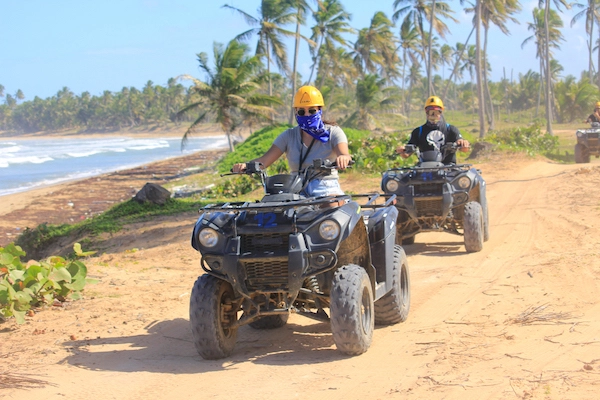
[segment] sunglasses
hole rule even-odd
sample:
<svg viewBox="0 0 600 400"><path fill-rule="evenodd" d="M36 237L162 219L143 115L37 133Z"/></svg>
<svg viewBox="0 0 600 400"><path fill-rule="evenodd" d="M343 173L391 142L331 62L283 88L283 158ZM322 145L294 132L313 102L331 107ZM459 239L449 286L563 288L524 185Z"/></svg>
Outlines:
<svg viewBox="0 0 600 400"><path fill-rule="evenodd" d="M307 111L303 108L299 108L296 112L298 116L305 116ZM308 109L308 115L313 115L317 113L318 111L317 109L312 108Z"/></svg>
<svg viewBox="0 0 600 400"><path fill-rule="evenodd" d="M426 112L428 116L442 115L442 111L440 110L427 110Z"/></svg>

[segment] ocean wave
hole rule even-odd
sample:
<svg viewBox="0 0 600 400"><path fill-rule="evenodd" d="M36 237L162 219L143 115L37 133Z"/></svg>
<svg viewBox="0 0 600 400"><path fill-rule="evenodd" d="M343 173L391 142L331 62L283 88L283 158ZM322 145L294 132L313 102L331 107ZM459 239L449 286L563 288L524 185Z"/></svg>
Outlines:
<svg viewBox="0 0 600 400"><path fill-rule="evenodd" d="M4 167L4 163L8 167L13 164L24 164L28 163L35 164L40 164L51 161L54 161L54 158L46 156L41 157L37 156L21 156L19 157L10 157L6 159L0 160L0 166Z"/></svg>
<svg viewBox="0 0 600 400"><path fill-rule="evenodd" d="M76 139L70 138L50 141L40 140L23 140L18 142L19 149L12 147L0 148L0 196L75 179L83 178L142 165L157 161L191 154L200 151L228 147L226 137L222 136L190 138L185 148L181 149L181 138L145 138L141 139L121 138L93 139ZM15 148L14 152L10 153L3 151L7 148Z"/></svg>

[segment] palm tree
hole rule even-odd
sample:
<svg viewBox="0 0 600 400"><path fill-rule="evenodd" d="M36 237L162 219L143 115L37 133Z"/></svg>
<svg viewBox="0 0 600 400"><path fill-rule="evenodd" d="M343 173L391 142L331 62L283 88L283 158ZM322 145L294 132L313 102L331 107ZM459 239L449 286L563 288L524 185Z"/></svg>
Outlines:
<svg viewBox="0 0 600 400"><path fill-rule="evenodd" d="M355 63L360 72L364 75L368 73L375 73L379 72L383 77L390 80L398 76L397 66L399 61L396 51L396 40L391 30L393 24L382 11L378 11L374 15L368 28L364 28L359 31L358 38L354 46L354 57Z"/></svg>
<svg viewBox="0 0 600 400"><path fill-rule="evenodd" d="M313 57L313 62L310 75L306 83L312 82L312 78L316 67L320 65L321 60L325 56L336 52L336 44L347 47L350 47L343 34L354 33L354 29L348 24L351 18L350 14L346 12L340 0L325 0L319 2L318 10L313 13L315 24L312 28L312 32L311 39L318 45L311 49Z"/></svg>
<svg viewBox="0 0 600 400"><path fill-rule="evenodd" d="M259 93L258 72L260 65L260 59L256 56L251 57L247 56L248 46L234 39L224 49L222 44L215 43L213 49L215 64L214 70L208 66L208 55L204 53L197 54L200 67L207 75L207 83L186 75L180 78L193 80L194 85L191 89L197 96L193 103L184 106L177 115L182 115L194 109L201 109L200 114L186 131L182 139L182 149L196 126L202 122L210 115L214 115L216 122L220 124L228 139L230 151L234 149L231 134L241 123L240 113L255 116L259 116L268 119L268 115L274 111L271 105L284 103L275 97Z"/></svg>
<svg viewBox="0 0 600 400"><path fill-rule="evenodd" d="M544 51L544 57L546 61L546 107L547 131L551 136L553 134L552 125L552 86L550 70L550 62L551 58L550 47L550 19L551 9L550 0L539 0L539 5L545 4L544 21L545 34ZM559 11L563 12L560 8L561 5L568 9L570 8L570 4L565 1L567 0L552 0ZM561 22L561 28L562 26L562 20Z"/></svg>
<svg viewBox="0 0 600 400"><path fill-rule="evenodd" d="M571 21L571 28L579 20L585 16L585 30L589 37L588 44L588 74L590 82L593 80L593 63L592 59L593 45L593 40L594 24L595 20L600 20L600 9L599 11L600 3L596 0L588 0L586 5L579 3L573 3L571 6L584 9L576 14Z"/></svg>
<svg viewBox="0 0 600 400"><path fill-rule="evenodd" d="M412 20L421 37L425 38L424 21L426 18L429 23L429 38L430 42L427 47L427 55L428 53L427 64L428 86L427 93L431 95L431 42L433 39L433 30L442 38L445 38L447 33L449 33L449 29L445 23L439 17L458 22L452 15L453 11L447 3L440 1L432 0L430 5L424 0L394 0L393 6L395 11L391 18L395 22L406 13L405 20ZM404 7L399 8L402 3Z"/></svg>
<svg viewBox="0 0 600 400"><path fill-rule="evenodd" d="M406 79L406 69L409 57L412 65L419 67L419 61L418 57L419 47L419 34L412 20L407 19L402 22L400 29L400 48L402 48L402 73L401 77L403 98L402 102L403 112L409 119L410 111L410 102L406 100L410 97L406 95L405 85Z"/></svg>
<svg viewBox="0 0 600 400"><path fill-rule="evenodd" d="M491 94L488 86L487 49L489 30L492 24L499 28L503 34L507 35L511 34L506 25L507 21L519 24L517 19L511 16L521 10L518 0L482 0L481 21L484 28L484 36L483 57L482 61L484 66L483 73L484 92L488 99L488 121L490 125L490 129L494 130L494 115Z"/></svg>
<svg viewBox="0 0 600 400"><path fill-rule="evenodd" d="M571 122L582 119L586 112L590 103L594 102L598 95L598 88L591 84L587 77L579 82L572 76L568 76L562 81L557 83L555 87L556 98L556 102L559 109L558 114L559 119L563 122Z"/></svg>
<svg viewBox="0 0 600 400"><path fill-rule="evenodd" d="M258 10L259 17L255 17L240 9L231 6L227 4L223 5L223 8L228 8L242 15L248 24L256 27L237 35L235 39L241 40L245 40L254 34L258 35L258 41L255 54L260 57L265 57L267 61L267 73L269 77L269 96L272 96L272 85L270 76L271 70L271 58L272 56L281 72L287 75L289 70L287 58L287 49L281 37L294 37L296 33L282 28L282 26L294 22L297 16L289 1L283 0L261 0L261 5Z"/></svg>
<svg viewBox="0 0 600 400"><path fill-rule="evenodd" d="M343 124L351 127L355 127L359 129L372 130L378 127L382 128L383 124L378 117L384 115L400 116L391 112L385 112L393 110L396 105L400 100L400 96L398 90L395 86L386 86L385 80L374 74L366 74L363 78L357 82L356 89L356 102L357 110Z"/></svg>
<svg viewBox="0 0 600 400"><path fill-rule="evenodd" d="M291 125L294 117L293 104L293 98L296 91L297 75L297 62L299 51L299 47L300 39L305 39L311 48L316 45L313 40L307 38L300 34L300 26L306 22L305 17L306 12L309 8L306 0L289 0L292 7L296 9L296 22L295 45L292 75L291 79L292 83L292 94L289 121Z"/></svg>
<svg viewBox="0 0 600 400"><path fill-rule="evenodd" d="M532 31L533 35L525 39L521 45L522 49L529 42L534 41L536 48L536 56L540 61L540 80L542 79L547 76L548 78L543 86L541 80L540 82L538 98L538 108L541 98L542 87L546 89L546 96L550 96L551 94L547 87L551 82L550 74L546 72L548 71L548 62L546 56L546 48L559 48L558 43L564 39L559 29L564 25L555 10L550 9L549 18L545 15L545 11L537 8L532 11L533 17L533 22L528 23L528 30ZM546 118L552 115L550 107L552 100L546 99ZM550 42L549 46L546 46L546 38L549 34ZM551 122L547 125L548 133L551 133ZM551 26L546 30L546 22ZM536 115L539 113L536 108ZM547 112L550 108L550 114ZM552 53L548 51L550 56Z"/></svg>

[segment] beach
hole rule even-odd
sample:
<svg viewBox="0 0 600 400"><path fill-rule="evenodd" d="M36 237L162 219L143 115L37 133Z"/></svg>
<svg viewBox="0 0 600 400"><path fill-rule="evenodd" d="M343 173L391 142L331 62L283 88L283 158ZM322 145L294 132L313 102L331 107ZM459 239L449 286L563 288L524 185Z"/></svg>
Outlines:
<svg viewBox="0 0 600 400"><path fill-rule="evenodd" d="M189 155L171 158L128 169L116 171L87 178L74 180L17 193L0 196L0 247L15 240L17 236L27 228L34 228L43 223L55 224L72 223L94 216L106 210L115 204L130 199L148 182L162 184L171 181L184 174L186 169L201 166L215 161L226 153L226 149L199 151ZM152 132L126 132L122 135L98 134L86 134L81 137L96 139L101 138L128 136L138 138L160 138L164 137L181 138L182 131L154 131ZM40 140L55 140L72 137L72 135L51 134L47 135L0 136L0 140L7 139L14 141L35 139ZM224 133L213 130L204 130L194 134L195 137L224 137Z"/></svg>
<svg viewBox="0 0 600 400"><path fill-rule="evenodd" d="M420 233L413 245L404 246L410 270L411 304L407 322L376 328L370 349L356 358L340 354L333 341L330 324L292 313L286 326L268 331L241 326L232 356L222 360L203 360L195 350L189 323L190 293L195 280L201 275L200 256L190 245L190 236L198 214L194 211L125 225L120 231L94 238L102 251L82 260L97 283L85 287L83 299L36 308L20 326L12 318L0 325L0 398L88 399L195 398L230 399L233 393L243 393L250 398L267 398L278 392L290 397L369 399L413 398L418 399L589 399L596 398L600 365L600 259L598 255L600 231L600 165L596 160L589 165L559 164L540 158L505 154L475 163L486 180L490 214L490 238L479 253L466 253L462 237L442 232ZM129 198L150 178L172 176L174 171L220 156L201 153L132 170L2 198L0 214L12 221L32 224L50 217L77 220L93 207L100 209ZM342 186L378 187L379 179L356 174L342 174ZM62 243L68 249L73 243Z"/></svg>

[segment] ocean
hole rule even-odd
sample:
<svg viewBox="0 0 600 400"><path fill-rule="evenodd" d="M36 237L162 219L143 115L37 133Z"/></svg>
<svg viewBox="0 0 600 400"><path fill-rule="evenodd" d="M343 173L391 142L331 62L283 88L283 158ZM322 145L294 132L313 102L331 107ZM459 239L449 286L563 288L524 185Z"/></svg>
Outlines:
<svg viewBox="0 0 600 400"><path fill-rule="evenodd" d="M26 191L31 189L134 167L165 159L187 155L198 151L215 149L228 147L225 135L213 137L191 137L182 153L181 148L181 138L176 137L162 138L137 138L121 137L99 138L64 138L22 139L14 140L0 138L0 196Z"/></svg>

